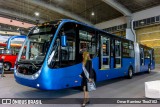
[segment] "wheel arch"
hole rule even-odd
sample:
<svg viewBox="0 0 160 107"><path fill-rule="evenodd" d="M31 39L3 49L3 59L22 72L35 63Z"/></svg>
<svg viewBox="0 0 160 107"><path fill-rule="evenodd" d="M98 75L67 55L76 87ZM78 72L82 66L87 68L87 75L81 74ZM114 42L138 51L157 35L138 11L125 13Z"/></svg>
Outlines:
<svg viewBox="0 0 160 107"><path fill-rule="evenodd" d="M134 74L135 72L133 65L129 65L128 70L131 68L133 71Z"/></svg>

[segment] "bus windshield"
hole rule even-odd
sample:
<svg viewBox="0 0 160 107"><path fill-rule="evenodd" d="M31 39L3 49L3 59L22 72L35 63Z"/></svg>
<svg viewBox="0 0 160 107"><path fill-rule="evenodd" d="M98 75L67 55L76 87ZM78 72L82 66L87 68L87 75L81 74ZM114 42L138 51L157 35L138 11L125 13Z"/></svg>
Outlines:
<svg viewBox="0 0 160 107"><path fill-rule="evenodd" d="M26 62L30 63L29 62L33 63L34 62L38 64L39 64L43 61L50 46L50 44L52 40L54 34L56 30L56 27L53 25L48 25L46 26L38 26L33 29L28 36L28 38L24 43L22 47L22 50L19 55L20 56L20 60L19 58L18 61L22 62Z"/></svg>

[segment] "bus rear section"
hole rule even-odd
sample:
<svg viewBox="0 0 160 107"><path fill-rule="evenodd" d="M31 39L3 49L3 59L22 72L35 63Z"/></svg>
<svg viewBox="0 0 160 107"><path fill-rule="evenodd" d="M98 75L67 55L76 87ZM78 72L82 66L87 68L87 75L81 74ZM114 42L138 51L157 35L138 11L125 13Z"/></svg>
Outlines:
<svg viewBox="0 0 160 107"><path fill-rule="evenodd" d="M135 73L142 72L146 72L150 73L151 71L151 70L155 69L155 64L154 53L154 49L146 46L145 45L137 44L139 43L134 43L135 47L135 69L136 67Z"/></svg>

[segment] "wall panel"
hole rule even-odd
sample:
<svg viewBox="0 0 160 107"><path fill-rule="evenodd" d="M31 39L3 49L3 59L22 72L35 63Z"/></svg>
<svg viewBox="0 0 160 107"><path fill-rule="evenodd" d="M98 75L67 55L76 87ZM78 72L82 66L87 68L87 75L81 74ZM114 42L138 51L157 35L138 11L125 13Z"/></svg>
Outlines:
<svg viewBox="0 0 160 107"><path fill-rule="evenodd" d="M155 26L151 26L142 28L136 30L137 38L137 42L138 42L147 46L154 48L155 52L155 56L156 64L160 64L160 25L153 25Z"/></svg>

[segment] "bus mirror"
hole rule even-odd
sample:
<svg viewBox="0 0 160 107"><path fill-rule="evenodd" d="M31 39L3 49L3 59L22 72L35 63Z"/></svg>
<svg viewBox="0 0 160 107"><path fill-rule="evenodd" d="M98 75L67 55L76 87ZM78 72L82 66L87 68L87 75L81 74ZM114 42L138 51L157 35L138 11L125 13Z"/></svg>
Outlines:
<svg viewBox="0 0 160 107"><path fill-rule="evenodd" d="M61 38L61 45L62 47L66 47L67 46L66 43L67 45L66 40L66 35L62 35Z"/></svg>

